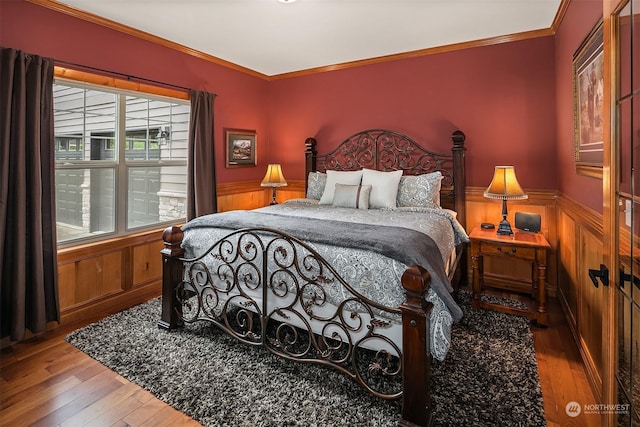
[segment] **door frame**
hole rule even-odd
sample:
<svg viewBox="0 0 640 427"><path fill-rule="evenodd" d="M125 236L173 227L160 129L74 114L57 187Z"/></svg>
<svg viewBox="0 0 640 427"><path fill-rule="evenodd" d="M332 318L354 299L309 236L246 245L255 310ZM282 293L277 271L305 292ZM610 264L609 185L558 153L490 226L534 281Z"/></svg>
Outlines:
<svg viewBox="0 0 640 427"><path fill-rule="evenodd" d="M618 197L620 178L620 169L618 161L622 148L616 143L619 138L617 123L616 103L619 90L618 47L618 32L616 14L629 2L625 0L603 0L603 11L604 93L608 95L604 97L604 136L603 181L603 262L610 267L610 285L605 292L603 328L603 368L602 399L605 404L618 404L618 392L616 374L618 367L618 335L617 331L618 311L616 291L621 277L617 274L619 266L619 230ZM615 412L602 414L603 425L613 427L617 425Z"/></svg>

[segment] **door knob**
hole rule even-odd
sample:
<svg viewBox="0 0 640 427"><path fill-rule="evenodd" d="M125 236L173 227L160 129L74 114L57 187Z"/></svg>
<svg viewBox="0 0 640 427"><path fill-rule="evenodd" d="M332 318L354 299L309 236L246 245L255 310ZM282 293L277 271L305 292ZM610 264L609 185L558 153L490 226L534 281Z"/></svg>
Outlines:
<svg viewBox="0 0 640 427"><path fill-rule="evenodd" d="M590 269L589 268L588 273L590 278L594 286L597 288L599 287L597 278L598 280L598 277L604 286L609 286L609 270L604 264L600 264L600 270Z"/></svg>

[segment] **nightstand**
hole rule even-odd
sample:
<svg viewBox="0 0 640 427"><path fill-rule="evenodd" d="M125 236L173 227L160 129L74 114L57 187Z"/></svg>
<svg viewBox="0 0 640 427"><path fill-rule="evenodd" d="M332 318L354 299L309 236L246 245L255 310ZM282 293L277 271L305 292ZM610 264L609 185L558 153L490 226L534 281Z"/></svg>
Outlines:
<svg viewBox="0 0 640 427"><path fill-rule="evenodd" d="M473 272L473 293L472 308L482 307L513 314L525 315L532 320L533 325L546 327L547 323L546 298L546 290L545 286L547 255L550 245L543 234L524 232L516 230L512 236L497 235L495 229L486 230L477 225L470 234L471 253ZM484 257L492 257L492 262L509 263L516 259L531 264L531 281L515 278L504 281L510 285L494 285L490 286L508 290L528 293L536 301L537 309L527 310L495 304L481 299L481 295L486 286L483 267Z"/></svg>

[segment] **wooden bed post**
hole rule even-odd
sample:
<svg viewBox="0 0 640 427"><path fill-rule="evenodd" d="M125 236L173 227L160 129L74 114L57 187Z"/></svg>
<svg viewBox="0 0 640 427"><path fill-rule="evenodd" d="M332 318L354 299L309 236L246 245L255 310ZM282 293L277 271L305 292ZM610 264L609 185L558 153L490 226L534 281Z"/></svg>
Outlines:
<svg viewBox="0 0 640 427"><path fill-rule="evenodd" d="M310 137L305 140L305 191L306 193L308 182L308 177L310 172L316 171L316 146L317 142L315 138Z"/></svg>
<svg viewBox="0 0 640 427"><path fill-rule="evenodd" d="M180 257L185 253L181 246L183 235L181 228L177 226L170 226L164 230L162 237L164 242L164 248L161 252L163 273L162 284L162 308L161 317L158 322L158 326L165 329L173 329L180 326L179 315L181 315L181 305L177 303L175 288L182 279L183 269Z"/></svg>
<svg viewBox="0 0 640 427"><path fill-rule="evenodd" d="M451 134L453 145L452 151L453 159L454 187L454 204L458 222L466 229L466 178L465 173L466 169L465 162L465 153L466 149L464 145L466 137L462 131L458 130ZM464 250L457 255L460 255L459 265L456 271L452 284L456 290L461 286L467 283L469 279L468 264L468 258ZM463 243L463 248L467 245Z"/></svg>
<svg viewBox="0 0 640 427"><path fill-rule="evenodd" d="M432 422L432 414L430 388L431 365L432 357L430 352L428 339L429 329L429 317L433 304L425 300L424 295L426 295L430 280L430 274L423 268L413 264L403 274L401 279L402 285L406 292L406 300L400 307L402 314L402 334L403 398L401 426L430 426Z"/></svg>
<svg viewBox="0 0 640 427"><path fill-rule="evenodd" d="M455 200L454 199L455 210L457 213L457 218L461 225L466 228L466 208L465 204L466 194L465 157L465 153L466 149L464 145L466 137L462 131L458 130L452 133L451 137L454 145L452 149L453 157L454 190Z"/></svg>

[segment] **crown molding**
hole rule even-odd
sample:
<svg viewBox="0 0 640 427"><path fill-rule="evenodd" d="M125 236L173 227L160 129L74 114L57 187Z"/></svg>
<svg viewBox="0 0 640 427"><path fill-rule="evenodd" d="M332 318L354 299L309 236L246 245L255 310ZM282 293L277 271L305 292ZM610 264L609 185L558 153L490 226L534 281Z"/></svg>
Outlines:
<svg viewBox="0 0 640 427"><path fill-rule="evenodd" d="M550 28L548 29L536 30L508 35L488 38L474 41L457 43L448 45L435 47L367 59L308 69L289 73L285 73L271 76L268 80L275 80L344 69L393 61L462 50L511 42L554 35L555 31Z"/></svg>
<svg viewBox="0 0 640 427"><path fill-rule="evenodd" d="M268 79L268 76L222 59L165 39L145 32L116 22L94 14L80 10L54 0L25 0L28 2L40 6L111 29L175 50L197 58L201 59L256 77L263 79Z"/></svg>
<svg viewBox="0 0 640 427"><path fill-rule="evenodd" d="M389 55L319 67L269 76L211 55L202 52L145 32L67 5L54 0L26 0L27 2L62 13L151 42L212 63L268 81L277 80L351 68L412 58L467 49L555 35L571 0L563 0L560 6L551 28L518 33L504 36L493 37L469 42L465 42Z"/></svg>
<svg viewBox="0 0 640 427"><path fill-rule="evenodd" d="M571 0L562 0L555 17L553 22L551 28L552 29L554 34L556 33L560 26L568 9Z"/></svg>

